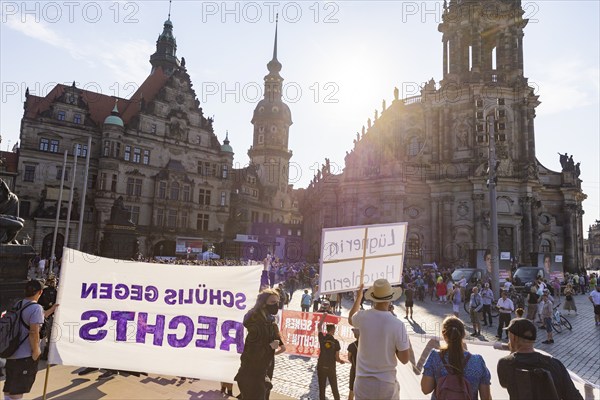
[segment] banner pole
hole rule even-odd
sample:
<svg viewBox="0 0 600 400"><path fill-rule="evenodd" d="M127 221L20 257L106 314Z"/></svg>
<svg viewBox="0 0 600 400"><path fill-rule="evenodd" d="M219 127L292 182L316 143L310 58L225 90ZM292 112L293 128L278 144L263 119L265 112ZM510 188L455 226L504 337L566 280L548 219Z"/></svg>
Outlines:
<svg viewBox="0 0 600 400"><path fill-rule="evenodd" d="M47 363L45 376L45 380L44 384L42 400L46 400L47 394L47 388L49 375L50 367L50 363L48 359Z"/></svg>
<svg viewBox="0 0 600 400"><path fill-rule="evenodd" d="M360 280L360 285L364 285L364 273L366 257L367 242L368 236L368 227L366 227L365 230L365 234L363 244L363 252L361 269Z"/></svg>

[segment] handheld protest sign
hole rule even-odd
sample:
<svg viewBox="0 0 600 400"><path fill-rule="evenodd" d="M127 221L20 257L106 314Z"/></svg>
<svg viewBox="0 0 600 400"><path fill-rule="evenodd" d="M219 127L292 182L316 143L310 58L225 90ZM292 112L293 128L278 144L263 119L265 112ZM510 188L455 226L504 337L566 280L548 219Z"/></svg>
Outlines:
<svg viewBox="0 0 600 400"><path fill-rule="evenodd" d="M366 287L370 287L375 280L385 278L392 284L401 284L405 245L408 223L384 224L324 229L322 234L319 288L322 294L343 292L357 290L363 282Z"/></svg>

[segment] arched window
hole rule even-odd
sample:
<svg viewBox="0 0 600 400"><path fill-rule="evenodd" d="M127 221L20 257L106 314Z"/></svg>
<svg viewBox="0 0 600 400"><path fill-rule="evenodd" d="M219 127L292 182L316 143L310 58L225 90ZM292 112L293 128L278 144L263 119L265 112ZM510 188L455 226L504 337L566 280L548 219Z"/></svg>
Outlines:
<svg viewBox="0 0 600 400"><path fill-rule="evenodd" d="M407 248L407 257L416 258L420 257L421 255L421 250L420 239L418 235L413 233L414 234L409 234L407 241L406 250Z"/></svg>
<svg viewBox="0 0 600 400"><path fill-rule="evenodd" d="M542 239L540 245L540 249L538 250L542 253L547 253L551 252L551 246L550 242L546 239Z"/></svg>
<svg viewBox="0 0 600 400"><path fill-rule="evenodd" d="M415 156L420 152L421 148L421 144L418 136L414 136L410 138L408 145L407 152L408 156Z"/></svg>
<svg viewBox="0 0 600 400"><path fill-rule="evenodd" d="M173 200L179 200L180 189L180 185L176 182L174 182L171 184L170 195L170 199Z"/></svg>

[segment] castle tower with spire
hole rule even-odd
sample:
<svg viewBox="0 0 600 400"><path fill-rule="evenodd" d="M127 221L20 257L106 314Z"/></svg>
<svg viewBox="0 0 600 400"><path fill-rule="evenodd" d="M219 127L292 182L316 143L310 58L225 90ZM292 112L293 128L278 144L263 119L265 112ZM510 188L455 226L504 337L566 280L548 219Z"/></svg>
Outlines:
<svg viewBox="0 0 600 400"><path fill-rule="evenodd" d="M292 124L290 109L282 100L282 93L283 79L280 74L283 65L277 60L277 26L276 24L273 54L273 58L267 65L269 73L264 77L264 97L256 106L251 122L254 126L253 137L253 144L248 153L251 164L257 166L260 181L264 186L283 193L287 191L289 172L289 163L292 153L288 148L289 128Z"/></svg>
<svg viewBox="0 0 600 400"><path fill-rule="evenodd" d="M180 63L176 55L177 46L176 39L173 34L173 25L170 19L170 5L169 8L169 15L163 26L163 31L159 36L156 42L156 52L150 56L150 61L152 68L151 73L154 73L157 68L160 66L165 74L170 75L179 67Z"/></svg>

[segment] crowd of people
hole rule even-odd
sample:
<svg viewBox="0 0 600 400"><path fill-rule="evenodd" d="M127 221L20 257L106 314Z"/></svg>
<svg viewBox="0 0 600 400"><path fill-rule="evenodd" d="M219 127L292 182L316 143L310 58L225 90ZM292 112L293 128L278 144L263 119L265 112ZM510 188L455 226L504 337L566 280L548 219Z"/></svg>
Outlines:
<svg viewBox="0 0 600 400"><path fill-rule="evenodd" d="M465 349L466 327L460 317L459 307L468 297L470 321L473 327L472 337L480 335L482 316L484 325L493 326L489 308L494 298L489 282L479 282L467 294L465 281L452 282L451 270L425 270L408 268L404 274L402 288L392 286L386 279L378 279L367 291L362 287L352 295L353 305L349 312L349 322L356 339L348 348L348 360L340 358L340 342L335 338L336 324L323 325L327 314L340 314L344 294L321 295L318 286L318 265L308 263L283 263L267 258L264 263L260 291L255 304L244 317L243 323L247 333L238 371L233 380L237 382L241 399L269 399L276 355L287 351L279 330L277 315L292 299L295 292L301 290L300 302L301 310L322 313L318 328L320 354L317 363L317 374L320 400L325 398L325 387L328 382L336 400L340 398L337 382L336 364L351 362L350 399L398 399L400 388L396 378L397 363L417 365L405 324L394 313L394 306L404 294L405 319L413 319L413 302L429 300L452 304L453 315L444 319L442 326L443 345L435 340L428 344L431 351L423 367L421 387L424 394L434 393L432 398L443 399L447 390L470 399L491 399L491 373L481 355L471 353ZM501 386L508 390L511 399L532 398L543 395L558 399L582 399L563 364L558 360L535 351L534 345L539 327L547 332L546 344L554 343L550 327L554 298L561 295L562 285L557 288L540 277L531 287L526 299L527 313L523 319L524 309L516 309L509 296L510 285L503 290L496 304L500 314L497 339L506 334L511 354L501 359L496 370ZM44 324L56 308L56 279L52 273L46 282L32 278L26 285L24 298L15 309L25 323L19 328L21 341L16 352L8 357L4 390L6 400L19 399L32 388L38 361L42 356L41 339L46 332ZM594 307L595 324L600 327L600 282L595 274L584 276L567 276L562 294L565 299L565 310L578 312L572 296L587 294ZM172 264L207 265L240 265L239 260L178 260ZM36 277L47 275L46 262L36 258L30 262L31 274ZM232 395L232 382L221 382L221 392ZM372 304L368 310L363 306L365 299ZM168 260L143 260L164 263Z"/></svg>

